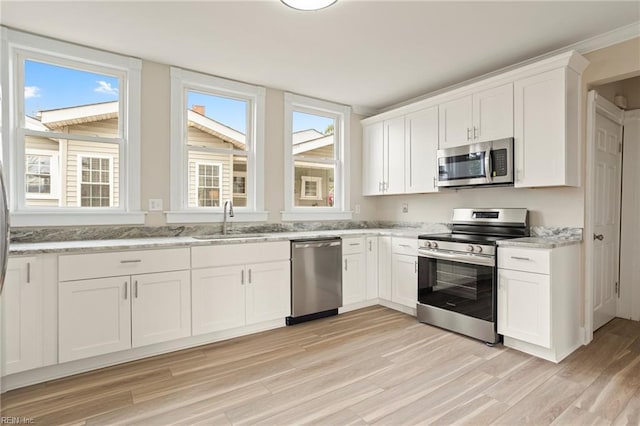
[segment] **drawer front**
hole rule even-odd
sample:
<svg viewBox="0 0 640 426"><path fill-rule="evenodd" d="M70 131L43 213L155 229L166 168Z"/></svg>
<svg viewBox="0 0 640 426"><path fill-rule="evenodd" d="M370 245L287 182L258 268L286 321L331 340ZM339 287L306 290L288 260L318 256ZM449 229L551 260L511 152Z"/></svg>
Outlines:
<svg viewBox="0 0 640 426"><path fill-rule="evenodd" d="M286 241L281 241L277 242L249 243L216 245L210 246L200 246L191 248L191 268L197 268L239 265L250 263L260 263L273 261L286 260L290 260L290 242Z"/></svg>
<svg viewBox="0 0 640 426"><path fill-rule="evenodd" d="M355 254L364 252L365 242L365 237L351 237L347 238L342 238L342 255L351 254Z"/></svg>
<svg viewBox="0 0 640 426"><path fill-rule="evenodd" d="M550 274L550 258L551 250L545 249L537 249L503 248L499 247L498 252L498 268L545 274Z"/></svg>
<svg viewBox="0 0 640 426"><path fill-rule="evenodd" d="M190 269L190 257L189 248L176 248L172 249L133 251L125 251L104 253L69 255L59 256L59 281L65 281L149 273Z"/></svg>
<svg viewBox="0 0 640 426"><path fill-rule="evenodd" d="M410 238L398 238L394 237L392 240L392 253L397 254L402 254L406 255L417 256L418 252L418 240Z"/></svg>

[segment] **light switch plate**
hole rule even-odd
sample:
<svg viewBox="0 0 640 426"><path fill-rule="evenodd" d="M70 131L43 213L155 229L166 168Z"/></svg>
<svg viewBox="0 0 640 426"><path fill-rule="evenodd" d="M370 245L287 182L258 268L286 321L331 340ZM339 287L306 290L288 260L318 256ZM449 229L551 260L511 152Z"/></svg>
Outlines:
<svg viewBox="0 0 640 426"><path fill-rule="evenodd" d="M162 211L163 209L163 200L161 199L149 199L149 206L148 210L151 211Z"/></svg>
<svg viewBox="0 0 640 426"><path fill-rule="evenodd" d="M355 207L355 214L360 214L361 212L361 208L360 204L356 204Z"/></svg>

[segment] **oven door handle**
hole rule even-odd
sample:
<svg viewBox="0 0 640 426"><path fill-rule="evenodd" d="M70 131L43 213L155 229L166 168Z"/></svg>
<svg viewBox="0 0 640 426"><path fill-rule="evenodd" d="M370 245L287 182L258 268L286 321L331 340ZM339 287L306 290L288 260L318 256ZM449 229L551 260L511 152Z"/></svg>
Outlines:
<svg viewBox="0 0 640 426"><path fill-rule="evenodd" d="M420 250L418 255L421 257L455 261L463 263L478 265L483 266L495 267L495 257L482 256L471 254L454 254L440 251L436 252L432 251L425 252Z"/></svg>

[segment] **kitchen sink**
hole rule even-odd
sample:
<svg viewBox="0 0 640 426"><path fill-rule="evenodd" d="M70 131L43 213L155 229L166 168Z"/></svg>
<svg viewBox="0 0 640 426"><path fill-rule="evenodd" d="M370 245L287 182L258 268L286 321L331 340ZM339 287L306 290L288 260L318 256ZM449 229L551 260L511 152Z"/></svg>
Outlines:
<svg viewBox="0 0 640 426"><path fill-rule="evenodd" d="M211 235L205 235L193 236L192 238L199 240L210 240L231 239L238 239L255 238L266 237L268 234L228 234L224 235L220 234L215 234Z"/></svg>

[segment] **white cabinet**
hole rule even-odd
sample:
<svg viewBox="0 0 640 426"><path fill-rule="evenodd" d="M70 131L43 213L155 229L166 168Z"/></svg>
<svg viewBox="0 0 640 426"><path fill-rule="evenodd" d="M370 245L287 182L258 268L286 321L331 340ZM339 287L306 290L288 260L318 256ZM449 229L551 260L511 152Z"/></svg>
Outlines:
<svg viewBox="0 0 640 426"><path fill-rule="evenodd" d="M191 335L191 310L189 263L189 248L117 252L59 256L59 362L65 362L155 343L164 342ZM110 273L115 276L96 278L96 275ZM123 275L126 271L132 275Z"/></svg>
<svg viewBox="0 0 640 426"><path fill-rule="evenodd" d="M342 238L342 250L343 254L342 259L343 264L342 269L342 292L343 306L347 306L356 303L361 302L367 299L366 264L366 254L364 250L365 242L365 238L359 237L353 238Z"/></svg>
<svg viewBox="0 0 640 426"><path fill-rule="evenodd" d="M443 149L473 143L505 138L513 136L514 103L513 98L513 83L484 90L443 103L439 105L439 147Z"/></svg>
<svg viewBox="0 0 640 426"><path fill-rule="evenodd" d="M418 266L417 249L417 239L399 238L392 238L391 289L391 301L414 309L416 308L417 298L417 288L418 284L417 277Z"/></svg>
<svg viewBox="0 0 640 426"><path fill-rule="evenodd" d="M578 276L575 265L579 264L580 246L577 244L550 249L503 247L498 247L498 287L497 310L498 332L504 336L504 345L508 346L554 362L560 361L580 346L582 341L580 333L580 306L578 295L580 291Z"/></svg>
<svg viewBox="0 0 640 426"><path fill-rule="evenodd" d="M366 300L373 300L378 298L378 274L379 260L378 248L379 246L378 241L378 237L366 237L365 247L366 253Z"/></svg>
<svg viewBox="0 0 640 426"><path fill-rule="evenodd" d="M378 297L384 300L391 301L392 297L392 279L391 275L392 255L392 238L387 236L378 237Z"/></svg>
<svg viewBox="0 0 640 426"><path fill-rule="evenodd" d="M192 247L192 326L194 335L216 332L268 321L282 319L290 315L290 242L277 242L273 243L258 243ZM257 263L242 263L248 259Z"/></svg>
<svg viewBox="0 0 640 426"><path fill-rule="evenodd" d="M404 192L405 186L404 178L405 170L404 163L405 159L404 154L405 132L404 115L387 120L364 126L363 131L363 195L397 194Z"/></svg>
<svg viewBox="0 0 640 426"><path fill-rule="evenodd" d="M579 74L571 68L562 67L515 81L514 87L515 129L515 187L572 186L580 186L580 164L581 160L579 132L579 124L580 114L578 101L581 88Z"/></svg>
<svg viewBox="0 0 640 426"><path fill-rule="evenodd" d="M2 310L4 318L2 341L3 351L3 375L11 374L43 366L43 295L42 266L36 257L9 258L2 297Z"/></svg>
<svg viewBox="0 0 640 426"><path fill-rule="evenodd" d="M438 107L434 106L414 113L408 114L405 118L405 193L422 193L437 192L437 160L438 138Z"/></svg>

